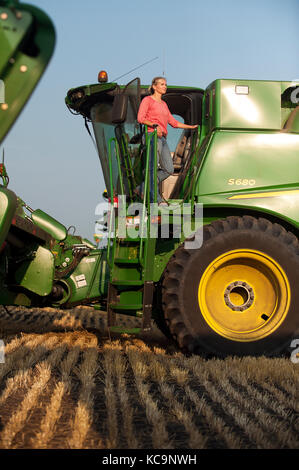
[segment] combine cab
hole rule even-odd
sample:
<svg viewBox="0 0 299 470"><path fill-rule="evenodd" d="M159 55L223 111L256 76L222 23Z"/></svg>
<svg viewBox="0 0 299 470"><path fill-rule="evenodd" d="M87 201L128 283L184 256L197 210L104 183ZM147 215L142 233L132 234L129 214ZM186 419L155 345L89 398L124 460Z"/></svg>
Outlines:
<svg viewBox="0 0 299 470"><path fill-rule="evenodd" d="M107 247L100 249L39 209L32 209L8 188L8 177L3 163L0 167L0 300L1 305L48 306L63 308L83 304L106 310L111 331L123 331L116 325L117 313L142 317L142 330L150 330L152 318L167 336L174 339L182 350L197 354L274 355L286 350L299 326L298 304L299 254L299 172L298 168L299 138L298 84L290 82L239 80L215 80L207 89L169 86L164 98L173 115L188 124L199 124L199 129L170 132L168 138L173 153L174 173L165 180L161 189L169 205L161 208L156 204L158 191L155 164L154 175L154 202L150 203L149 192L150 179L149 160L151 140L157 162L157 131L149 136L146 127L137 122L138 107L148 91L138 78L123 86L108 81L106 74L101 72L99 83L73 88L67 94L66 103L71 112L83 116L88 130L92 125L110 203L107 226ZM36 8L10 1L0 1L1 43L11 45L0 66L6 87L6 96L0 114L0 136L2 140L19 113L50 58L54 44L54 31L50 20ZM143 182L143 194L137 193Z"/></svg>

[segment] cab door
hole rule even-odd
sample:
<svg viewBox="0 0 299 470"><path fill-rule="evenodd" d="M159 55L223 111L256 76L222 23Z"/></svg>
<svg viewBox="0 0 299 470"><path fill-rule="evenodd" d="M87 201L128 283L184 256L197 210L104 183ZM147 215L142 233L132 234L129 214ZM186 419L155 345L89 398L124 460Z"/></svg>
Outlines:
<svg viewBox="0 0 299 470"><path fill-rule="evenodd" d="M118 182L123 189L125 194L130 200L134 199L134 190L140 182L142 177L141 160L140 156L141 150L141 127L137 120L137 116L140 103L140 78L135 78L125 86L117 100L118 101L119 109L114 109L115 136L118 144L120 164L121 173L120 178L122 178L122 185ZM118 108L115 101L115 108Z"/></svg>

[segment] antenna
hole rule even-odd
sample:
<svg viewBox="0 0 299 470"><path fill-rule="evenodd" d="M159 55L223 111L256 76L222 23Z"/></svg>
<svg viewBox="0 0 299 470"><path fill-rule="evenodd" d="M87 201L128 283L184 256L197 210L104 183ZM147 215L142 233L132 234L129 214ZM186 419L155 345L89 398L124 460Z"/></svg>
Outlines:
<svg viewBox="0 0 299 470"><path fill-rule="evenodd" d="M3 149L3 154L2 159L2 163L4 166L4 147Z"/></svg>
<svg viewBox="0 0 299 470"><path fill-rule="evenodd" d="M114 81L118 80L126 75L127 75L132 72L148 64L149 63L150 63L159 58L158 56L144 63L120 76L112 80L113 83Z"/></svg>

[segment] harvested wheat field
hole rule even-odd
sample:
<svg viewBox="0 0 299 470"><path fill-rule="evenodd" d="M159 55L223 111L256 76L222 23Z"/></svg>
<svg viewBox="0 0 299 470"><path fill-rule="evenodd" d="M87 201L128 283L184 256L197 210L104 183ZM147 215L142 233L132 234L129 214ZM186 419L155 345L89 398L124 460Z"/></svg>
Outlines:
<svg viewBox="0 0 299 470"><path fill-rule="evenodd" d="M186 357L165 339L155 327L149 336L108 335L105 315L86 306L64 311L52 309L30 309L9 307L7 312L1 308L0 319L0 338L5 342L5 362L0 365L0 449L7 449L200 449L299 449L298 365L286 358L247 358L206 359L196 356ZM130 327L139 320L120 317Z"/></svg>

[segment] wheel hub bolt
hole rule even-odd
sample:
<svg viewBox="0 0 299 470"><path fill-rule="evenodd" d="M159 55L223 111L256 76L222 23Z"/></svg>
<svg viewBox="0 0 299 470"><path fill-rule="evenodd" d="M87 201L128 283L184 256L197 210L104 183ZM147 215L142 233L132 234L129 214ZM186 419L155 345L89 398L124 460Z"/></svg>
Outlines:
<svg viewBox="0 0 299 470"><path fill-rule="evenodd" d="M234 281L227 286L224 293L224 299L226 304L231 310L243 312L243 311L248 309L254 302L254 293L253 289L249 284L244 281ZM237 304L235 299L239 302ZM240 305L240 301L242 302Z"/></svg>

